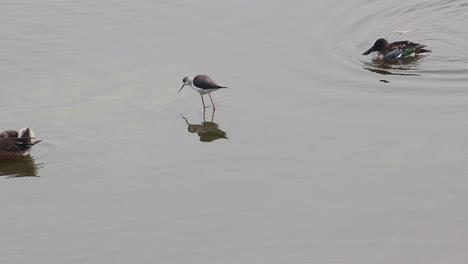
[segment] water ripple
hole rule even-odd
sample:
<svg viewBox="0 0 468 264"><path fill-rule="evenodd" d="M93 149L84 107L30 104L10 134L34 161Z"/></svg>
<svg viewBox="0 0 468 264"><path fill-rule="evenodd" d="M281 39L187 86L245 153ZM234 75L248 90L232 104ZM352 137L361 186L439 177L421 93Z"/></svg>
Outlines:
<svg viewBox="0 0 468 264"><path fill-rule="evenodd" d="M326 42L335 44L324 47L329 60L333 61L338 69L343 72L341 76L364 84L368 82L370 75L364 75L360 78L353 78L363 70L368 73L389 75L395 78L404 78L416 87L425 87L432 84L436 87L451 88L465 88L468 77L468 55L463 44L468 36L465 23L468 12L468 6L464 1L454 0L421 1L384 2L371 2L366 0L361 2L360 7L368 13L364 16L356 17L354 12L349 12L353 7L344 5L338 8L336 13L329 18L335 22L341 21L340 25L346 25L329 32L331 27L327 27ZM372 63L369 56L362 56L361 53L369 48L376 39L385 36L389 41L408 40L425 44L433 52L417 61L409 63L402 63L381 65ZM370 76L371 79L379 80L380 76ZM404 85L409 85L406 81Z"/></svg>

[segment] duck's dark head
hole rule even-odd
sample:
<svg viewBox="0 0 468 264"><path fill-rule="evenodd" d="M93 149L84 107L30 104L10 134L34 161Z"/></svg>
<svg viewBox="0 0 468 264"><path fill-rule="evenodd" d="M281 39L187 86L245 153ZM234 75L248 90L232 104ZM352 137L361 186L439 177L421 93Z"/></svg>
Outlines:
<svg viewBox="0 0 468 264"><path fill-rule="evenodd" d="M388 43L384 38L381 38L377 40L376 41L372 47L362 54L363 55L367 55L371 53L371 52L378 51L383 53L385 51L389 44Z"/></svg>

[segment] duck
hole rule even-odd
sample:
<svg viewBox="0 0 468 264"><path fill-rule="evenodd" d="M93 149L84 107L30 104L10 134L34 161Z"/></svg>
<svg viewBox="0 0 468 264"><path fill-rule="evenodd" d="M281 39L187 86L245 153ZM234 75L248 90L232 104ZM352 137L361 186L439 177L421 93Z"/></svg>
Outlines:
<svg viewBox="0 0 468 264"><path fill-rule="evenodd" d="M28 127L24 127L18 131L14 130L7 130L0 133L0 159L6 159L10 158L21 157L29 155L31 148L42 140L36 140L33 130Z"/></svg>
<svg viewBox="0 0 468 264"><path fill-rule="evenodd" d="M376 40L373 46L361 55L367 55L373 52L372 60L381 61L392 61L402 59L411 58L415 58L426 54L433 51L424 48L427 47L419 43L415 43L410 41L398 41L390 43L384 38L381 38Z"/></svg>

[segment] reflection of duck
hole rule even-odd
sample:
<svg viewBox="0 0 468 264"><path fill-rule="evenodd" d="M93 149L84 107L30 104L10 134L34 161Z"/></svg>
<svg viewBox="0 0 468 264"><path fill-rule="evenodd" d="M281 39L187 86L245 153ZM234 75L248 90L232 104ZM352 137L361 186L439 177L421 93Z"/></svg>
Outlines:
<svg viewBox="0 0 468 264"><path fill-rule="evenodd" d="M27 128L22 128L19 132L14 130L7 130L0 133L0 159L6 159L19 157L26 156L29 154L31 147L40 142L42 140L36 140L34 133L29 127L25 127Z"/></svg>
<svg viewBox="0 0 468 264"><path fill-rule="evenodd" d="M37 176L37 170L38 168L34 160L31 156L26 156L24 157L19 157L15 159L11 160L0 160L0 176L18 177L33 176Z"/></svg>
<svg viewBox="0 0 468 264"><path fill-rule="evenodd" d="M210 142L223 138L227 139L229 138L225 135L228 134L224 131L220 129L218 124L213 122L214 116L214 110L213 112L211 122L206 122L205 119L205 114L203 114L203 122L200 124L190 124L187 119L182 115L181 114L182 117L188 125L188 131L191 133L197 133L200 138L201 143L202 142Z"/></svg>
<svg viewBox="0 0 468 264"><path fill-rule="evenodd" d="M386 61L382 61L364 62L365 66L364 65L363 69L368 70L372 72L384 75L412 76L420 76L420 74L414 72L417 72L419 63L418 64L418 60L422 57L417 57L411 60L402 60Z"/></svg>
<svg viewBox="0 0 468 264"><path fill-rule="evenodd" d="M387 70L371 68L364 67L363 69L369 70L369 71L380 74L385 75L391 75L408 76L420 76L420 74L408 73L402 73L392 72ZM395 69L398 70L403 70L401 69Z"/></svg>

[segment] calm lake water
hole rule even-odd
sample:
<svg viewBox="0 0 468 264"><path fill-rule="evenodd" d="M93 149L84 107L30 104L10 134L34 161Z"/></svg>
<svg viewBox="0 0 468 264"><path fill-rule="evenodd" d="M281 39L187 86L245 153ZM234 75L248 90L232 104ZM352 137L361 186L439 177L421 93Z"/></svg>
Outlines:
<svg viewBox="0 0 468 264"><path fill-rule="evenodd" d="M0 163L0 200L0 263L357 263L468 263L468 55L466 51L468 2L460 0L369 1L363 0L314 2L308 1L152 1L146 0L126 1L4 0L0 2L0 117L2 130L31 126L43 142L34 147L30 158ZM410 64L378 65L362 54L381 36L393 41L406 39L426 44L434 53ZM188 87L178 94L184 76L204 73L230 88L212 94L218 109L203 114L199 95Z"/></svg>

